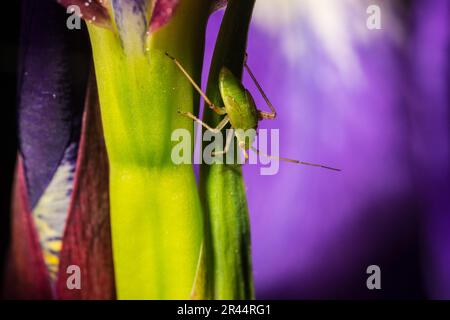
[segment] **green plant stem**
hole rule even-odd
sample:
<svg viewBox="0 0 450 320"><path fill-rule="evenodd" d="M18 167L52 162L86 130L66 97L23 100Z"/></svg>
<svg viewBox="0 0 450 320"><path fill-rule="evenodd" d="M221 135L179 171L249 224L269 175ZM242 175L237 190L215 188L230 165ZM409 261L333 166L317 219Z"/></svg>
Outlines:
<svg viewBox="0 0 450 320"><path fill-rule="evenodd" d="M183 0L169 24L151 35L146 43L138 43L139 37L135 37L127 42L127 51L122 47L123 43L116 32L89 25L89 32L92 44L105 138L110 165L110 192L113 253L117 295L119 299L189 299L196 271L201 243L203 239L203 226L201 206L191 165L174 165L170 157L173 144L171 134L174 129L183 128L193 131L193 122L176 114L178 109L193 112L198 103L198 97L184 77L165 55L166 51L177 57L198 82L200 78L209 0Z"/></svg>
<svg viewBox="0 0 450 320"><path fill-rule="evenodd" d="M202 200L207 214L205 221L206 225L205 260L207 281L212 285L213 299L254 299L254 294L251 263L250 230L245 188L240 165L220 164L208 165L204 164L201 168L200 175L200 186ZM213 103L219 106L223 105L219 90L219 73L222 66L226 66L238 77L242 77L243 63L246 47L248 29L255 0L229 0L218 37L214 53L208 81L207 94ZM214 127L218 124L221 118L208 109L205 112L204 121Z"/></svg>

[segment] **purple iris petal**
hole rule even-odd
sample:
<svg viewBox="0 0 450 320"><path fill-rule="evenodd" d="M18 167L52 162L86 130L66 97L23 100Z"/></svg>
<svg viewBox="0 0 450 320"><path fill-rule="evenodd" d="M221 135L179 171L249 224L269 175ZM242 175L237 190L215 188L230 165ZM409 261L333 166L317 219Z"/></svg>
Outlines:
<svg viewBox="0 0 450 320"><path fill-rule="evenodd" d="M78 141L80 132L82 108L84 100L87 77L89 69L89 59L88 40L84 31L77 30L71 31L66 28L67 15L64 9L51 0L28 0L24 2L24 10L21 45L21 57L19 75L19 106L18 111L20 152L23 156L30 202L30 206L34 207L53 176L69 144Z"/></svg>

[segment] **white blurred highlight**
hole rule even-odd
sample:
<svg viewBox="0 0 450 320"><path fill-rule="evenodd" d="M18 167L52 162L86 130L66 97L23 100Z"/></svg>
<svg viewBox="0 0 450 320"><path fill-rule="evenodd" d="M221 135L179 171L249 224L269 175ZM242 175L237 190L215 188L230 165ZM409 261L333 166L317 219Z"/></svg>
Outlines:
<svg viewBox="0 0 450 320"><path fill-rule="evenodd" d="M400 29L393 23L394 19L390 16L391 12L388 8L389 4L379 0L280 0L276 1L258 0L255 7L253 19L258 28L279 39L280 50L291 65L297 65L305 56L311 45L308 41L312 38L316 41L315 45L321 47L327 57L334 65L340 80L351 87L364 80L361 65L355 50L356 46L365 46L377 36L388 36L394 39L400 39ZM368 15L366 11L369 6L374 4L380 6L382 11L382 27L389 26L388 31L368 30L366 26Z"/></svg>

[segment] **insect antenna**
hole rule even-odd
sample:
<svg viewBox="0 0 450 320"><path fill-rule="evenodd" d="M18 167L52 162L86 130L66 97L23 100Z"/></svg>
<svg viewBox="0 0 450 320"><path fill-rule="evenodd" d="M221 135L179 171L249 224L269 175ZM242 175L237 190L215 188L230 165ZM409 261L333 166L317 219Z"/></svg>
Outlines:
<svg viewBox="0 0 450 320"><path fill-rule="evenodd" d="M252 150L258 154L261 154L270 158L277 159L283 161L299 164L310 166L318 167L330 170L337 171L341 171L341 169L331 167L319 164L306 162L292 159L281 157L270 155L262 152L256 148L252 147L250 147Z"/></svg>

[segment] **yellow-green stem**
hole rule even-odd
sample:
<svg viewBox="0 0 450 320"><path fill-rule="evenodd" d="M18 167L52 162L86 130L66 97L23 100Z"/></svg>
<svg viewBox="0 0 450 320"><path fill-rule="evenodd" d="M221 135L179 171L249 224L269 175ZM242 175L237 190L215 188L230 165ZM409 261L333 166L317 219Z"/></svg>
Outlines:
<svg viewBox="0 0 450 320"><path fill-rule="evenodd" d="M198 105L198 97L191 86L164 53L169 52L180 60L195 79L199 79L202 64L205 28L208 15L208 0L182 0L175 15L168 24L150 36L146 43L136 43L125 51L117 32L89 25L89 32L92 44L105 138L110 165L111 220L114 266L118 299L188 299L193 285L203 234L202 214L192 166L173 164L170 157L172 145L171 134L174 129L183 128L193 131L192 122L177 115L177 109L194 112L194 106Z"/></svg>

